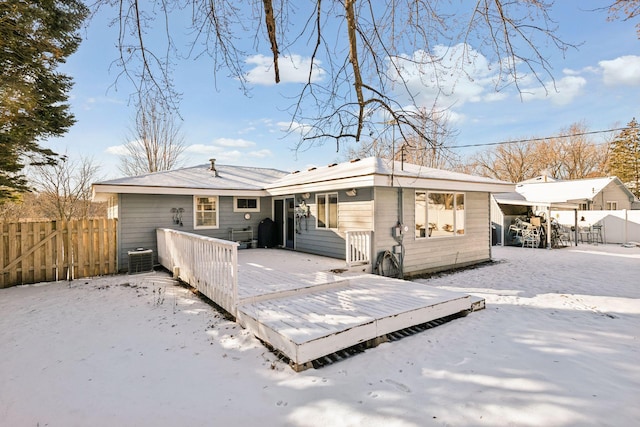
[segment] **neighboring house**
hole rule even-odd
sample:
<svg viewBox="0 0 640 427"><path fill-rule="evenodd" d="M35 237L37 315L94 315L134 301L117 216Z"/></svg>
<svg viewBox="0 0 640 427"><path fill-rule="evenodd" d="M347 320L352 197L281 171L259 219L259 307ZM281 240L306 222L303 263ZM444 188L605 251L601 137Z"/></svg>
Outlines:
<svg viewBox="0 0 640 427"><path fill-rule="evenodd" d="M492 199L491 214L491 221L496 230L498 244L510 244L508 229L515 219L539 215L548 218L556 215L561 211L573 211L570 223L575 227L578 222L578 211L638 209L638 201L628 188L616 177L609 177L562 181L546 176L540 176L517 184L514 192L494 195Z"/></svg>
<svg viewBox="0 0 640 427"><path fill-rule="evenodd" d="M298 172L288 173L272 169L210 164L134 177L117 179L93 184L94 198L109 201L109 215L118 219L118 245L120 270L126 270L128 252L140 247L156 251L156 228L171 228L228 240L257 240L261 221L268 218L274 221L277 246L342 259L346 257L345 236L348 231L370 231L372 259L385 250L402 254L404 274L410 275L475 264L491 259L491 234L489 224L490 193L513 191L513 184L491 179L374 158L367 158Z"/></svg>
<svg viewBox="0 0 640 427"><path fill-rule="evenodd" d="M632 209L637 201L632 192L616 177L603 177L599 178L559 181L531 180L516 184L516 191L530 201L539 201L571 203L578 204L579 210L611 210Z"/></svg>

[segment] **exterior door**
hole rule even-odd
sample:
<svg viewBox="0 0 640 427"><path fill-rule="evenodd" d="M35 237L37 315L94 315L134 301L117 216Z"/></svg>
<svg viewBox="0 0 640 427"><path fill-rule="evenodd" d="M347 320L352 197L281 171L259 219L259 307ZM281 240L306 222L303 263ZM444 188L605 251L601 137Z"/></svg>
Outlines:
<svg viewBox="0 0 640 427"><path fill-rule="evenodd" d="M283 247L293 249L295 246L294 238L295 234L295 202L294 198L286 198L282 199L274 199L273 209L274 211L274 218L276 237L276 245Z"/></svg>
<svg viewBox="0 0 640 427"><path fill-rule="evenodd" d="M285 232L285 247L287 248L294 249L295 223L295 202L294 198L285 198L286 212L286 223L287 221Z"/></svg>

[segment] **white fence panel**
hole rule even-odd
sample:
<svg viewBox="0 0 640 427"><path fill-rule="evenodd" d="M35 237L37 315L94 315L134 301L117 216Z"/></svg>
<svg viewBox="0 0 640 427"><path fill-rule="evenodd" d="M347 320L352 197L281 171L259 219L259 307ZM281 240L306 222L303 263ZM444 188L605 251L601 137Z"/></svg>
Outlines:
<svg viewBox="0 0 640 427"><path fill-rule="evenodd" d="M617 243L640 242L640 210L598 210L596 211L578 211L578 220L584 217L584 223L588 226L598 224L602 225L603 236L605 243ZM554 211L550 214L558 219L561 224L571 226L574 224L574 211Z"/></svg>
<svg viewBox="0 0 640 427"><path fill-rule="evenodd" d="M237 253L238 243L170 229L157 229L158 259L161 265L173 272L179 278L195 288L234 316L236 316L236 312L238 297L238 260Z"/></svg>
<svg viewBox="0 0 640 427"><path fill-rule="evenodd" d="M372 232L368 230L363 231L345 231L346 236L345 240L346 244L346 263L348 267L359 265L371 264L371 238Z"/></svg>

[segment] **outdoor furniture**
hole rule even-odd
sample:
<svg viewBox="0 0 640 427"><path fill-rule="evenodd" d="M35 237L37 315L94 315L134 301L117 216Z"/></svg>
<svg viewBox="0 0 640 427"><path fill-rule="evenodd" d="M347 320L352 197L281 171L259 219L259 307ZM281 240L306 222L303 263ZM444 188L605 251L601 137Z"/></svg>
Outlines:
<svg viewBox="0 0 640 427"><path fill-rule="evenodd" d="M522 229L522 247L538 248L540 244L540 231L539 227L534 226L530 224Z"/></svg>
<svg viewBox="0 0 640 427"><path fill-rule="evenodd" d="M570 246L571 242L571 232L570 228L560 224L554 219L552 219L551 226L551 245L553 248Z"/></svg>
<svg viewBox="0 0 640 427"><path fill-rule="evenodd" d="M525 222L521 219L520 218L516 218L513 223L509 226L509 233L510 233L513 240L514 240L518 237L522 237L522 231L524 227Z"/></svg>
<svg viewBox="0 0 640 427"><path fill-rule="evenodd" d="M590 243L590 238L591 228L589 227L579 227L578 231L579 233L579 237L580 243L584 243L584 242L586 238L587 243Z"/></svg>
<svg viewBox="0 0 640 427"><path fill-rule="evenodd" d="M600 243L604 243L602 232L602 225L600 224L596 224L592 226L591 227L589 233L589 243L595 244L596 245Z"/></svg>

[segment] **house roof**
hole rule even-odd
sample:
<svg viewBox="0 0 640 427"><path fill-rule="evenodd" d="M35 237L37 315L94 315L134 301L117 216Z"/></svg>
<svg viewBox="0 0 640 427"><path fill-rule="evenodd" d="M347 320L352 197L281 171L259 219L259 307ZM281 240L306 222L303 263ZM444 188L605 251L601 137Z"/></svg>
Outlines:
<svg viewBox="0 0 640 427"><path fill-rule="evenodd" d="M267 188L271 194L282 194L305 191L318 191L375 186L392 186L408 188L421 188L468 191L500 191L513 190L514 184L489 178L438 169L412 164L373 157L325 166L292 173L269 184Z"/></svg>
<svg viewBox="0 0 640 427"><path fill-rule="evenodd" d="M557 202L545 201L533 201L526 199L520 192L508 192L506 193L497 193L492 195L495 200L498 204L505 205L528 206L532 206L547 207L553 209L559 210L578 209L578 205L574 203L563 202L561 201Z"/></svg>
<svg viewBox="0 0 640 427"><path fill-rule="evenodd" d="M126 177L97 183L93 185L95 200L104 199L108 194L127 193L168 194L231 195L237 196L248 195L281 195L302 192L328 191L375 186L393 186L409 188L426 188L440 190L475 191L499 192L513 190L513 184L488 178L431 168L372 157L365 159L315 168L300 172L288 173L275 169L222 165L216 165L217 177L209 164L169 171L159 172L132 177Z"/></svg>
<svg viewBox="0 0 640 427"><path fill-rule="evenodd" d="M267 184L287 175L287 172L275 169L225 165L216 165L217 174L212 170L210 164L204 164L175 170L151 173L133 177L127 177L105 181L93 184L94 197L100 199L98 193L133 193L164 194L194 194L194 190L201 195L218 195L227 193L238 196L245 195L256 195L256 192L266 194L265 188Z"/></svg>
<svg viewBox="0 0 640 427"><path fill-rule="evenodd" d="M599 178L548 182L519 183L516 187L516 191L524 196L528 201L541 202L581 202L591 200L607 186L612 183L616 184L626 192L628 196L633 197L633 195L621 182L617 177L605 177Z"/></svg>

